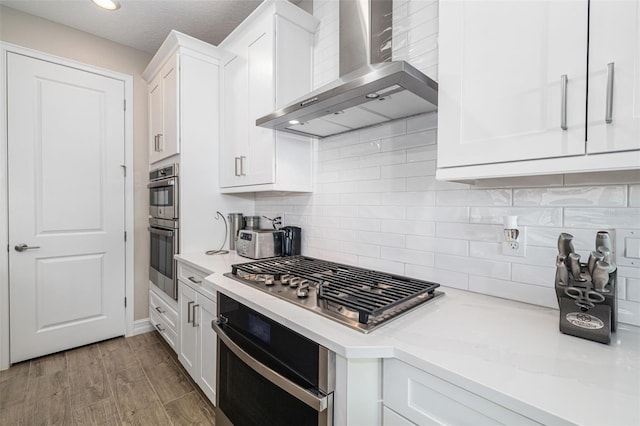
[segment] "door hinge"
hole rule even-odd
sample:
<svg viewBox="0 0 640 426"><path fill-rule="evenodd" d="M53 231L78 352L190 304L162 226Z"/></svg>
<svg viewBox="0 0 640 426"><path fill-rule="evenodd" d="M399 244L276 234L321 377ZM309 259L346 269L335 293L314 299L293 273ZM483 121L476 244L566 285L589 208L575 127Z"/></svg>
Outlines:
<svg viewBox="0 0 640 426"><path fill-rule="evenodd" d="M125 230L124 235L124 240L126 243L127 239L127 233Z"/></svg>
<svg viewBox="0 0 640 426"><path fill-rule="evenodd" d="M123 100L123 108L126 112L126 100L127 99Z"/></svg>
<svg viewBox="0 0 640 426"><path fill-rule="evenodd" d="M127 175L127 166L125 165L121 165L122 169L123 169L124 177L128 176Z"/></svg>
<svg viewBox="0 0 640 426"><path fill-rule="evenodd" d="M124 306L126 309L127 305L127 299L125 296L124 301Z"/></svg>

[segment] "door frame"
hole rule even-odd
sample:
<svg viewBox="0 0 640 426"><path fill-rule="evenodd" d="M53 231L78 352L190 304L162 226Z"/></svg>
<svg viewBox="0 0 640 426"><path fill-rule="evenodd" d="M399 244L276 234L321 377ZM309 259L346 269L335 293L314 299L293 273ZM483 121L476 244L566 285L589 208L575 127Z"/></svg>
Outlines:
<svg viewBox="0 0 640 426"><path fill-rule="evenodd" d="M127 237L125 244L125 295L127 302L125 309L125 326L127 337L134 334L134 236L133 151L133 76L82 63L13 44L0 41L0 129L5 129L0 134L0 370L10 368L10 348L9 323L10 319L9 296L9 252L8 231L9 227L8 218L8 156L6 70L6 58L9 53L14 53L100 75L122 81L124 85L124 101L126 102L124 132L126 174L125 179L125 230ZM7 246L7 250L2 249Z"/></svg>

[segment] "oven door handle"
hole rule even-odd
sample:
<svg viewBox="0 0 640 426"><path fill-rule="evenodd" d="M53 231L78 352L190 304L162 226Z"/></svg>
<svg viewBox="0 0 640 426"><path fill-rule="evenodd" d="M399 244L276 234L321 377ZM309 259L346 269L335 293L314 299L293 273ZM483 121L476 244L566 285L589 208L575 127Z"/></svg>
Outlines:
<svg viewBox="0 0 640 426"><path fill-rule="evenodd" d="M147 188L154 188L161 187L174 186L175 184L175 178L167 178L169 179L164 179L148 183Z"/></svg>
<svg viewBox="0 0 640 426"><path fill-rule="evenodd" d="M169 237L173 237L174 235L174 231L162 230L164 229L152 227L148 227L148 231L152 232L151 233Z"/></svg>
<svg viewBox="0 0 640 426"><path fill-rule="evenodd" d="M257 361L230 339L218 323L218 320L212 320L211 327L216 333L219 339L239 358L256 372L276 386L298 399L317 411L321 412L328 408L328 396L319 397L314 395L304 388L291 381L280 374Z"/></svg>

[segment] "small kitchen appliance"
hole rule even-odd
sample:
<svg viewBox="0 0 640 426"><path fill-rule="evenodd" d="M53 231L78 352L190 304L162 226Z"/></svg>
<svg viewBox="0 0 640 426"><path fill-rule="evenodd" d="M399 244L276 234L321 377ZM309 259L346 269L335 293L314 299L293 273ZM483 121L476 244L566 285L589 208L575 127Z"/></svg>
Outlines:
<svg viewBox="0 0 640 426"><path fill-rule="evenodd" d="M284 239L284 231L280 230L258 230L244 229L239 231L236 243L236 251L238 255L254 259L261 259L274 257L283 255Z"/></svg>
<svg viewBox="0 0 640 426"><path fill-rule="evenodd" d="M612 260L610 237L606 231L598 231L596 238L596 251L591 252L587 262L581 262L579 254L575 252L572 242L573 235L565 233L560 234L558 242L559 253L556 259L556 269L555 290L560 310L559 327L562 333L602 343L609 344L611 340L611 333L616 331L617 323L617 269Z"/></svg>
<svg viewBox="0 0 640 426"><path fill-rule="evenodd" d="M283 254L287 256L301 255L301 228L293 226L286 226L280 229L284 232L284 241Z"/></svg>
<svg viewBox="0 0 640 426"><path fill-rule="evenodd" d="M244 218L242 213L229 213L227 217L229 221L229 250L236 250L236 241L240 230L244 228Z"/></svg>
<svg viewBox="0 0 640 426"><path fill-rule="evenodd" d="M436 289L440 284L303 256L288 256L241 264L232 265L232 272L224 275L333 320L364 333L368 333L386 322L444 294Z"/></svg>

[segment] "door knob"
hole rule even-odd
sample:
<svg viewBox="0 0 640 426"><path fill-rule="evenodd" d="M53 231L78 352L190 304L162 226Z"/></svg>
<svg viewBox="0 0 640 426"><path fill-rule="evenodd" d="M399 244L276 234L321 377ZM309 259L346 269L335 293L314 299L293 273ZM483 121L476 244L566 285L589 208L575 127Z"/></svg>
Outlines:
<svg viewBox="0 0 640 426"><path fill-rule="evenodd" d="M23 252L32 249L38 249L41 247L39 246L29 246L26 244L22 243L20 244L15 246L14 249L19 252Z"/></svg>

